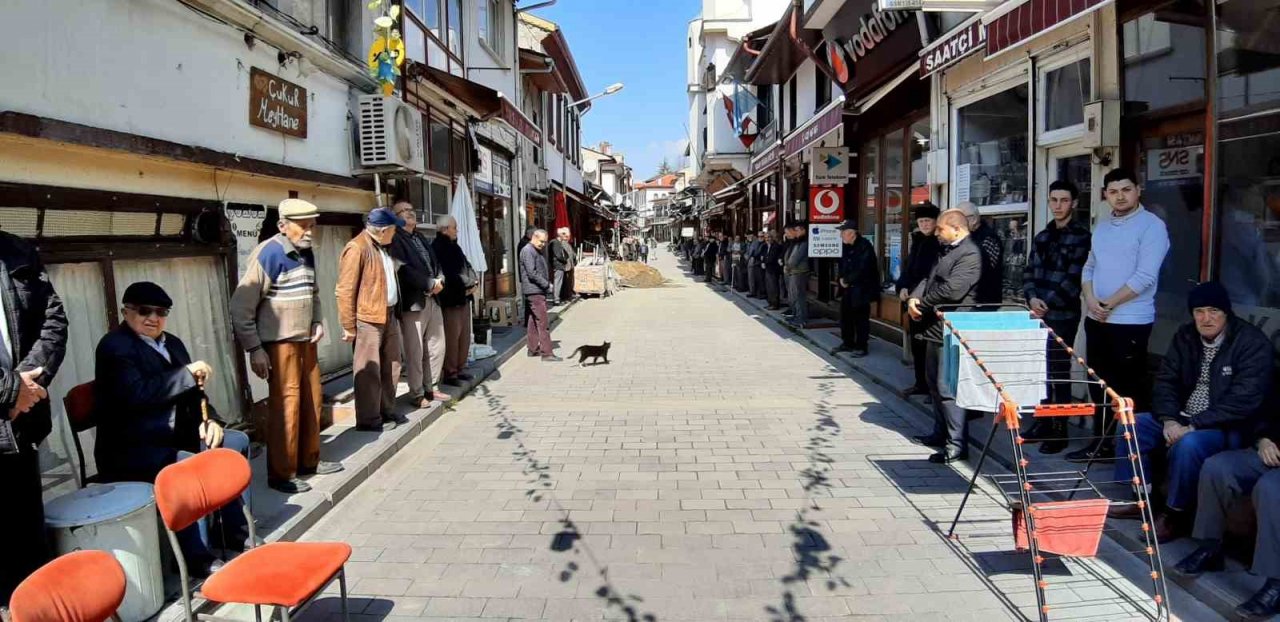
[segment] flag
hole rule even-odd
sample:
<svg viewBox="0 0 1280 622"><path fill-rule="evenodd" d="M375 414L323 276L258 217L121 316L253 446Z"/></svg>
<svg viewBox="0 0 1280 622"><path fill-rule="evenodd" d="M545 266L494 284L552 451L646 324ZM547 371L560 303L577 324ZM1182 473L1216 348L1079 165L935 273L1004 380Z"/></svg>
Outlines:
<svg viewBox="0 0 1280 622"><path fill-rule="evenodd" d="M723 95L725 109L731 125L744 145L749 148L760 131L754 119L759 101L749 89L739 83L735 82L732 87L732 95Z"/></svg>

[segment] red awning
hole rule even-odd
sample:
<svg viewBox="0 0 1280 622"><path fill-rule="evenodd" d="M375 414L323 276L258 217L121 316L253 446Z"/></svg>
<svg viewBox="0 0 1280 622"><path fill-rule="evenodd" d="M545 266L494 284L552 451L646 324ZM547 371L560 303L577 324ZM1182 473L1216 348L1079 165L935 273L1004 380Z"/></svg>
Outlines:
<svg viewBox="0 0 1280 622"><path fill-rule="evenodd" d="M435 88L452 97L475 113L478 117L487 118L499 112L501 108L501 95L496 91L488 87L425 64L408 61L405 76Z"/></svg>
<svg viewBox="0 0 1280 622"><path fill-rule="evenodd" d="M987 26L986 55L990 57L1051 30L1057 26L1108 4L1113 0L1024 0L1020 2L1012 0L983 17L983 21Z"/></svg>

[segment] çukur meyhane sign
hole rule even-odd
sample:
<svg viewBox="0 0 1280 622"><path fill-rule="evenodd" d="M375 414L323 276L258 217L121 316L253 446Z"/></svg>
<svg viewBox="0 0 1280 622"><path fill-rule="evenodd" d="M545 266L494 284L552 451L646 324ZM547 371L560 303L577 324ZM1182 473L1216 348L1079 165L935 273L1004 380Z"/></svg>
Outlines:
<svg viewBox="0 0 1280 622"><path fill-rule="evenodd" d="M249 107L249 121L251 125L300 138L307 138L308 100L307 89L255 67L250 70Z"/></svg>

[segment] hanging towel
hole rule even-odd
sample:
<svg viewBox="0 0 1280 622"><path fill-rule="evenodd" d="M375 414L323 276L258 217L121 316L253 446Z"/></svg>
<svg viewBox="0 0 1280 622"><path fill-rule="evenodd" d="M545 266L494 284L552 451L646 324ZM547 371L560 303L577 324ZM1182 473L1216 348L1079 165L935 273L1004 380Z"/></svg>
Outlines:
<svg viewBox="0 0 1280 622"><path fill-rule="evenodd" d="M1047 330L1041 328L1017 330L970 330L960 332L995 379L1003 385L1005 392L1019 407L1037 405L1047 396L1046 383L1047 374L1046 357ZM974 357L963 351L959 357L956 379L955 398L956 405L962 408L986 412L996 412L998 400L994 385L978 365Z"/></svg>
<svg viewBox="0 0 1280 622"><path fill-rule="evenodd" d="M1092 557L1096 555L1109 504L1108 499L1087 499L1070 501L1033 504L1038 551L1076 557ZM1029 550L1029 544L1025 517L1021 507L1015 505L1012 517L1016 549L1020 551Z"/></svg>

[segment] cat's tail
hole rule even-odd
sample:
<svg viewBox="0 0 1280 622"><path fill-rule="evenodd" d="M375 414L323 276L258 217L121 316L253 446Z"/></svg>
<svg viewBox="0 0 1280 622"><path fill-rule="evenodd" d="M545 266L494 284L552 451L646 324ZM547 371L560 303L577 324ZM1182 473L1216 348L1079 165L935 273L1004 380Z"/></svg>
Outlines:
<svg viewBox="0 0 1280 622"><path fill-rule="evenodd" d="M572 352L567 358L571 358L577 355L581 352L582 348L582 346L580 346Z"/></svg>

